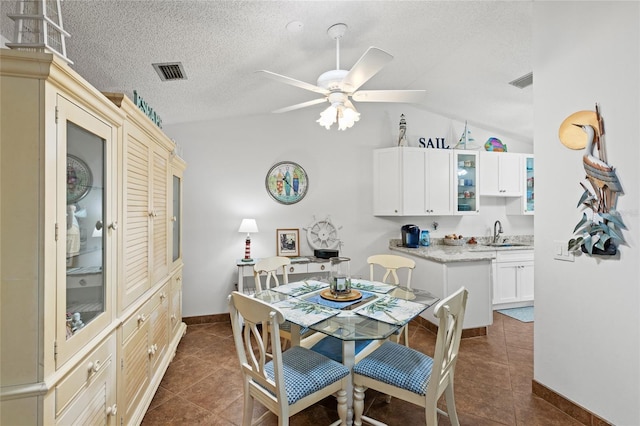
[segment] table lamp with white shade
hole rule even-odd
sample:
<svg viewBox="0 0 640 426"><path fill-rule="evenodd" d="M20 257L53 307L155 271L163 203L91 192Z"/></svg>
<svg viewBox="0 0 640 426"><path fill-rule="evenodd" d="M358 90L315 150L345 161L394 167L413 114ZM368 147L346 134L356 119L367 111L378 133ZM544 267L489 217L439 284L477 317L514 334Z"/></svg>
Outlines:
<svg viewBox="0 0 640 426"><path fill-rule="evenodd" d="M255 219L250 219L246 218L242 220L242 221L238 231L242 233L246 233L245 257L241 260L244 262L251 262L254 260L250 256L250 233L255 233L259 232L258 229L257 224Z"/></svg>

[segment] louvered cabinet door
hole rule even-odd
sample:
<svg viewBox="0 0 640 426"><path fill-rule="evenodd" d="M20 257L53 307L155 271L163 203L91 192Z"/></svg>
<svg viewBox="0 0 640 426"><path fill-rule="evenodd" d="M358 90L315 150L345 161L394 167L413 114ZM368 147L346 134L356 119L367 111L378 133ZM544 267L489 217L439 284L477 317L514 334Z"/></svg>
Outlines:
<svg viewBox="0 0 640 426"><path fill-rule="evenodd" d="M153 178L152 183L152 204L151 208L152 244L151 250L152 256L151 270L153 281L157 282L168 274L169 264L169 205L168 201L169 193L170 172L169 163L169 152L158 145L152 154L153 158L152 167Z"/></svg>
<svg viewBox="0 0 640 426"><path fill-rule="evenodd" d="M151 369L151 376L155 375L158 368L165 356L167 348L169 333L169 295L172 282L168 282L152 297L151 302L155 305L150 317L151 335L150 345L152 349L152 353L150 357Z"/></svg>
<svg viewBox="0 0 640 426"><path fill-rule="evenodd" d="M151 218L153 214L151 203L151 157L153 150L152 142L139 130L133 126L127 126L126 131L124 148L125 154L123 183L124 187L123 196L123 209L124 220L122 236L123 242L122 262L123 266L123 282L121 288L121 310L128 306L151 287L150 270L150 253L151 249L150 236Z"/></svg>
<svg viewBox="0 0 640 426"><path fill-rule="evenodd" d="M123 408L120 413L121 419L121 424L125 425L137 423L131 420L142 417L140 404L146 393L150 383L150 360L152 356L153 348L150 343L151 337L151 328L152 304L148 301L128 319L122 325L122 344L119 376L118 377L120 390L118 405Z"/></svg>

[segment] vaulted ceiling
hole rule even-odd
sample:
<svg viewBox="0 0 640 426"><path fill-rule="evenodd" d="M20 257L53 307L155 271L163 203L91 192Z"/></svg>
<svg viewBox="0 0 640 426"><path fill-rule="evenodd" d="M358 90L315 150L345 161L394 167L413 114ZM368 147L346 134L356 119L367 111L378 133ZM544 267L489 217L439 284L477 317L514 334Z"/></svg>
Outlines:
<svg viewBox="0 0 640 426"><path fill-rule="evenodd" d="M426 89L427 95L416 107L529 141L533 141L533 86L521 89L507 83L532 71L531 49L532 1L292 1L100 0L66 0L61 3L64 29L72 35L67 40L67 56L73 63L72 67L99 90L122 92L132 97L135 89L161 116L165 124L264 114L276 109L316 98L314 93L267 79L254 71L264 69L314 84L320 74L336 67L335 42L327 34L327 28L336 23L347 23L348 29L340 44L341 68L349 70L370 45L388 51L395 58L364 85L361 89ZM151 64L181 62L186 80L162 81ZM16 12L17 1L1 0L1 35L13 42L15 24L5 15ZM314 121L325 104L305 109Z"/></svg>

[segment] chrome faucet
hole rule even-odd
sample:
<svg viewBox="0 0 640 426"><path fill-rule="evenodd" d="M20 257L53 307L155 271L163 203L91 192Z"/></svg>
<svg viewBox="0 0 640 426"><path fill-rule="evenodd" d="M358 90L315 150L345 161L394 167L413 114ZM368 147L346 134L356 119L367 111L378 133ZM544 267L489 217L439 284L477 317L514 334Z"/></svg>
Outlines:
<svg viewBox="0 0 640 426"><path fill-rule="evenodd" d="M498 241L500 234L503 233L503 230L501 222L498 219L494 224L493 242L495 245Z"/></svg>

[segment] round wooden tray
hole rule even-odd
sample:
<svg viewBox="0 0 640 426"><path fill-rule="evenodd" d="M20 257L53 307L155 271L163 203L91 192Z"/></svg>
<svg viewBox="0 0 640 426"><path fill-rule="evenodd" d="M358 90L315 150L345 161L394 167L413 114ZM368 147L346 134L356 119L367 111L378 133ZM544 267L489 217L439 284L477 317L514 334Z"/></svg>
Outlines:
<svg viewBox="0 0 640 426"><path fill-rule="evenodd" d="M336 301L340 302L341 301L353 301L362 298L362 294L357 290L351 289L350 293L342 295L333 295L329 289L324 289L326 290L321 291L320 296L327 300Z"/></svg>

